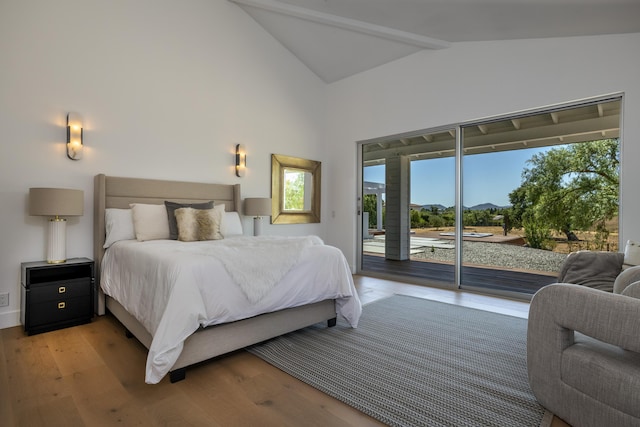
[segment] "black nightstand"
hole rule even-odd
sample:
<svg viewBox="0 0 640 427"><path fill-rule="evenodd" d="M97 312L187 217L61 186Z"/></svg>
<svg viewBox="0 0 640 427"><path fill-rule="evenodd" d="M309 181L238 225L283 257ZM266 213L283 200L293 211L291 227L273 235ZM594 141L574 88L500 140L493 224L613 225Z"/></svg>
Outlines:
<svg viewBox="0 0 640 427"><path fill-rule="evenodd" d="M30 335L80 324L90 322L93 314L94 262L87 258L74 258L60 264L49 264L43 261L37 262L27 262L21 264L21 321L24 326L25 332Z"/></svg>

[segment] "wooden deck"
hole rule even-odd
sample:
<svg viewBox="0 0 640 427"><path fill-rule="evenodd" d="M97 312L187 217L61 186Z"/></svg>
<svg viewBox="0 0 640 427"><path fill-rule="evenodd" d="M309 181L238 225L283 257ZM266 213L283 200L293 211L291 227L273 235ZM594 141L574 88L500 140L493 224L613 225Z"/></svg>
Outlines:
<svg viewBox="0 0 640 427"><path fill-rule="evenodd" d="M556 282L556 276L523 271L506 270L473 266L463 266L461 274L461 287L475 287L503 291L529 294L533 294L543 286ZM363 274L368 272L386 276L391 275L408 277L414 279L431 281L441 283L454 283L454 266L450 264L411 260L403 261L388 260L381 256L369 255L364 254L362 265Z"/></svg>

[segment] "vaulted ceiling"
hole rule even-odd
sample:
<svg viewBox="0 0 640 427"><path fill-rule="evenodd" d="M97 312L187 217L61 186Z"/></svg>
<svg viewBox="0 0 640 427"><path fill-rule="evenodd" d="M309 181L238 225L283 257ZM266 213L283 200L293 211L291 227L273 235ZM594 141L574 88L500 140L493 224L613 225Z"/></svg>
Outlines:
<svg viewBox="0 0 640 427"><path fill-rule="evenodd" d="M425 49L445 49L458 42L599 35L640 32L640 0L230 0L242 8L325 82L330 83Z"/></svg>

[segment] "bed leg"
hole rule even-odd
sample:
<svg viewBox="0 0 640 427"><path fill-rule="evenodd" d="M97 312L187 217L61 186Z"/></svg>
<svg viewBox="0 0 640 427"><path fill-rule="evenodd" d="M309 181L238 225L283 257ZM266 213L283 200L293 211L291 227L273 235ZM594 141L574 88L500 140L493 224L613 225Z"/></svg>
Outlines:
<svg viewBox="0 0 640 427"><path fill-rule="evenodd" d="M337 322L337 318L335 317L331 319L328 319L327 321L327 325L328 327L332 327L336 326Z"/></svg>
<svg viewBox="0 0 640 427"><path fill-rule="evenodd" d="M170 382L173 383L184 380L186 377L186 368L180 368L169 372L170 378Z"/></svg>

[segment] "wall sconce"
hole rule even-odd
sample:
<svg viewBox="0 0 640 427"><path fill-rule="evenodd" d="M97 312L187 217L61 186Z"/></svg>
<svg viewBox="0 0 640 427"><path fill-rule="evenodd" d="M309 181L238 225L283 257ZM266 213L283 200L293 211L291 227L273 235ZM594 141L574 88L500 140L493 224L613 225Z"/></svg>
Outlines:
<svg viewBox="0 0 640 427"><path fill-rule="evenodd" d="M67 118L67 156L73 160L78 160L82 158L83 150L83 136L82 117L76 113L68 113Z"/></svg>
<svg viewBox="0 0 640 427"><path fill-rule="evenodd" d="M236 147L235 166L236 177L242 177L245 175L246 167L246 153L243 145L237 143Z"/></svg>

